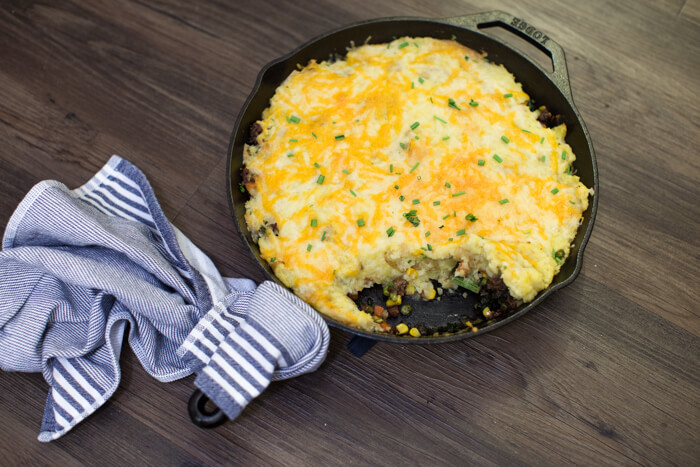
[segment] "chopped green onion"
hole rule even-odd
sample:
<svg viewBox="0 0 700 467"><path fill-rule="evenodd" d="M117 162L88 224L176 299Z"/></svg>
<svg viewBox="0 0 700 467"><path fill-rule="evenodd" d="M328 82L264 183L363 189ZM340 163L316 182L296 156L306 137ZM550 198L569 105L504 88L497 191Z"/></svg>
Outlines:
<svg viewBox="0 0 700 467"><path fill-rule="evenodd" d="M462 110L457 105L454 99L450 98L448 100L448 106L453 108L457 110Z"/></svg>
<svg viewBox="0 0 700 467"><path fill-rule="evenodd" d="M498 154L494 154L493 157L493 159L497 161L498 163L502 163L503 161L503 160Z"/></svg>
<svg viewBox="0 0 700 467"><path fill-rule="evenodd" d="M312 219L310 223L311 227L317 227L318 223L317 219Z"/></svg>
<svg viewBox="0 0 700 467"><path fill-rule="evenodd" d="M527 133L531 134L533 133L525 129L521 129L521 131Z"/></svg>
<svg viewBox="0 0 700 467"><path fill-rule="evenodd" d="M408 172L411 173L417 168L420 163L421 162L416 162L416 164L411 168L412 169Z"/></svg>
<svg viewBox="0 0 700 467"><path fill-rule="evenodd" d="M444 120L436 116L434 116L434 120L435 119L443 123L443 124L447 124L448 123Z"/></svg>
<svg viewBox="0 0 700 467"><path fill-rule="evenodd" d="M545 137L542 137L540 141L540 144L543 144L545 139Z"/></svg>
<svg viewBox="0 0 700 467"><path fill-rule="evenodd" d="M325 180L325 176L323 175L319 175L318 180L317 178L317 183L319 184L323 184L324 180Z"/></svg>
<svg viewBox="0 0 700 467"><path fill-rule="evenodd" d="M567 155L566 151L563 151L561 156L562 160L566 160L567 156Z"/></svg>
<svg viewBox="0 0 700 467"><path fill-rule="evenodd" d="M451 37L451 40L456 40L456 35L453 34Z"/></svg>
<svg viewBox="0 0 700 467"><path fill-rule="evenodd" d="M450 242L454 241L452 240L454 239L450 237L448 240Z"/></svg>
<svg viewBox="0 0 700 467"><path fill-rule="evenodd" d="M420 221L416 214L417 214L417 210L412 210L402 215L415 227L417 227L420 223Z"/></svg>
<svg viewBox="0 0 700 467"><path fill-rule="evenodd" d="M407 42L405 42L401 44L397 47L400 49L401 49L409 45L409 43Z"/></svg>
<svg viewBox="0 0 700 467"><path fill-rule="evenodd" d="M396 189L399 189L399 185L394 185L395 190Z"/></svg>
<svg viewBox="0 0 700 467"><path fill-rule="evenodd" d="M465 194L465 193L463 190L462 192L454 193L453 192L452 197L457 197Z"/></svg>
<svg viewBox="0 0 700 467"><path fill-rule="evenodd" d="M244 192L246 191L244 185L241 183L237 184L239 185L239 189L242 193L246 193Z"/></svg>
<svg viewBox="0 0 700 467"><path fill-rule="evenodd" d="M293 157L294 154L292 153L288 153L290 154L287 154L288 159L289 157Z"/></svg>
<svg viewBox="0 0 700 467"><path fill-rule="evenodd" d="M451 184L447 182L446 182L444 186L448 188L451 188Z"/></svg>
<svg viewBox="0 0 700 467"><path fill-rule="evenodd" d="M413 201L412 199L412 204L415 205L419 204L420 202L420 200L418 199L414 199Z"/></svg>
<svg viewBox="0 0 700 467"><path fill-rule="evenodd" d="M552 252L552 256L555 260L557 263L561 264L563 263L562 259L558 256L553 247Z"/></svg>
<svg viewBox="0 0 700 467"><path fill-rule="evenodd" d="M299 141L296 139L289 139L289 142L294 143Z"/></svg>
<svg viewBox="0 0 700 467"><path fill-rule="evenodd" d="M340 135L335 135L335 139L338 140L343 140L345 138L344 134L338 134Z"/></svg>
<svg viewBox="0 0 700 467"><path fill-rule="evenodd" d="M448 214L444 216L443 217L442 219L444 220L450 217L450 214Z"/></svg>
<svg viewBox="0 0 700 467"><path fill-rule="evenodd" d="M308 253L310 250L311 252L312 247L312 244L308 244L306 249Z"/></svg>
<svg viewBox="0 0 700 467"><path fill-rule="evenodd" d="M478 160L478 165L480 166L484 166L485 164L485 160L481 159Z"/></svg>
<svg viewBox="0 0 700 467"><path fill-rule="evenodd" d="M450 139L450 136L446 136L441 139L444 141Z"/></svg>
<svg viewBox="0 0 700 467"><path fill-rule="evenodd" d="M272 263L276 261L276 257L272 257L270 260L270 263Z"/></svg>
<svg viewBox="0 0 700 467"><path fill-rule="evenodd" d="M421 77L418 78L418 79L421 84L425 83L424 82L424 79Z"/></svg>
<svg viewBox="0 0 700 467"><path fill-rule="evenodd" d="M444 225L442 225L437 228L442 229L444 228Z"/></svg>
<svg viewBox="0 0 700 467"><path fill-rule="evenodd" d="M465 229L461 229L457 231L457 236L461 236L465 235L466 232Z"/></svg>
<svg viewBox="0 0 700 467"><path fill-rule="evenodd" d="M429 231L425 233L425 236L426 238L430 236L431 234L431 232Z"/></svg>
<svg viewBox="0 0 700 467"><path fill-rule="evenodd" d="M500 205L501 204L504 204L509 203L509 200L506 198L504 199L499 200Z"/></svg>
<svg viewBox="0 0 700 467"><path fill-rule="evenodd" d="M411 85L412 90L414 87L414 83L412 80Z"/></svg>
<svg viewBox="0 0 700 467"><path fill-rule="evenodd" d="M470 213L466 215L465 219L470 221L473 222L477 221L478 219L474 214Z"/></svg>
<svg viewBox="0 0 700 467"><path fill-rule="evenodd" d="M300 122L300 118L296 116L293 115L288 118L288 122L298 123Z"/></svg>
<svg viewBox="0 0 700 467"><path fill-rule="evenodd" d="M400 143L400 146L402 149L406 149L407 145L404 143Z"/></svg>
<svg viewBox="0 0 700 467"><path fill-rule="evenodd" d="M541 158L541 161L544 162L545 162L546 157L544 154Z"/></svg>
<svg viewBox="0 0 700 467"><path fill-rule="evenodd" d="M392 237L396 231L394 228L395 227L390 227L386 232L388 236L388 237Z"/></svg>
<svg viewBox="0 0 700 467"><path fill-rule="evenodd" d="M505 98L509 98L513 96L513 94L511 93L507 93L506 95L505 93L503 97Z"/></svg>
<svg viewBox="0 0 700 467"><path fill-rule="evenodd" d="M415 47L419 48L419 46L416 42L412 43L416 46Z"/></svg>
<svg viewBox="0 0 700 467"><path fill-rule="evenodd" d="M431 244L427 244L427 249L430 251L432 251L432 247Z"/></svg>
<svg viewBox="0 0 700 467"><path fill-rule="evenodd" d="M316 140L317 136L314 132L313 133L312 131L312 135Z"/></svg>
<svg viewBox="0 0 700 467"><path fill-rule="evenodd" d="M454 277L452 280L459 286L464 288L475 293L478 293L480 289L479 285L468 279L461 277Z"/></svg>
<svg viewBox="0 0 700 467"><path fill-rule="evenodd" d="M321 167L320 164L319 165L316 161L314 164L315 167L319 168Z"/></svg>
<svg viewBox="0 0 700 467"><path fill-rule="evenodd" d="M505 136L501 136L501 140L505 143L506 143L506 144L510 142L510 140Z"/></svg>
<svg viewBox="0 0 700 467"><path fill-rule="evenodd" d="M393 164L390 164L390 173L393 173Z"/></svg>
<svg viewBox="0 0 700 467"><path fill-rule="evenodd" d="M464 57L466 61L467 60L468 61L469 60L469 56L468 55Z"/></svg>
<svg viewBox="0 0 700 467"><path fill-rule="evenodd" d="M434 201L433 204L435 206L440 205L441 202L439 201Z"/></svg>
<svg viewBox="0 0 700 467"><path fill-rule="evenodd" d="M571 165L569 165L567 169L567 174L570 174L571 172Z"/></svg>
<svg viewBox="0 0 700 467"><path fill-rule="evenodd" d="M470 99L469 105L473 107L476 107L480 104L472 99Z"/></svg>
<svg viewBox="0 0 700 467"><path fill-rule="evenodd" d="M324 240L326 236L326 232L324 231L321 237L321 241L323 241Z"/></svg>
<svg viewBox="0 0 700 467"><path fill-rule="evenodd" d="M348 191L355 197L357 197L357 194L351 189Z"/></svg>
<svg viewBox="0 0 700 467"><path fill-rule="evenodd" d="M357 220L357 225L360 227L365 226L365 222L363 218L361 218Z"/></svg>
<svg viewBox="0 0 700 467"><path fill-rule="evenodd" d="M405 199L406 198L402 195L400 196L399 197L400 201L404 201Z"/></svg>
<svg viewBox="0 0 700 467"><path fill-rule="evenodd" d="M434 103L432 97L429 98L429 99L431 103Z"/></svg>
<svg viewBox="0 0 700 467"><path fill-rule="evenodd" d="M552 195L553 194L557 194L559 191L559 189L557 188L553 188L555 189L551 190Z"/></svg>
<svg viewBox="0 0 700 467"><path fill-rule="evenodd" d="M415 122L409 127L413 130L414 130L421 124L417 121Z"/></svg>
<svg viewBox="0 0 700 467"><path fill-rule="evenodd" d="M341 170L346 174L351 174L349 173L351 172L346 169Z"/></svg>

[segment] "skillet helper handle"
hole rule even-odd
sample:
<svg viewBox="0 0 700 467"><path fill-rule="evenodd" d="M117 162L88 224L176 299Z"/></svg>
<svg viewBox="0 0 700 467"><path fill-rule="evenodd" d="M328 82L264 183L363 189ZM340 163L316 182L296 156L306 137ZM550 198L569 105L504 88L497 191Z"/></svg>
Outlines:
<svg viewBox="0 0 700 467"><path fill-rule="evenodd" d="M496 10L469 15L441 19L443 22L495 38L488 33L488 27L497 26L518 36L535 46L551 58L554 71L550 72L533 62L542 72L549 76L552 81L570 101L572 96L567 66L564 52L560 45L539 29L528 22L503 11Z"/></svg>
<svg viewBox="0 0 700 467"><path fill-rule="evenodd" d="M226 422L228 418L224 412L218 407L210 411L206 410L206 405L210 400L200 389L196 389L193 393L188 404L188 412L192 422L196 425L202 428L213 428L221 425Z"/></svg>

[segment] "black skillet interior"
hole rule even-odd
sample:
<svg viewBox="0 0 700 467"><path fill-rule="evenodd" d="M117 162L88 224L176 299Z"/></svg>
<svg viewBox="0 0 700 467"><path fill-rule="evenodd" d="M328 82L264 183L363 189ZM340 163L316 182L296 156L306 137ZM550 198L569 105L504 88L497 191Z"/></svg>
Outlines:
<svg viewBox="0 0 700 467"><path fill-rule="evenodd" d="M365 43L383 43L402 36L428 36L441 39L453 39L475 50L486 52L491 61L505 66L516 78L538 106L545 105L553 114L560 114L567 125L567 140L577 157L574 168L585 185L594 188L595 192L572 247L570 255L548 289L541 292L534 301L521 306L499 320L480 324L478 333L463 330L458 332L417 338L408 338L359 331L327 318L328 323L352 333L376 340L406 343L435 343L446 342L481 334L516 319L534 307L553 291L570 283L580 271L584 247L590 235L597 207L598 179L593 147L583 122L573 104L563 52L559 46L543 33L525 22L504 12L496 11L446 19L392 18L373 20L340 28L316 38L287 55L268 64L260 73L254 87L239 116L232 134L229 148L228 185L232 213L242 237L269 279L280 283L265 260L260 257L259 249L248 232L244 218L244 205L247 195L239 190L240 174L244 142L250 125L260 119L276 89L299 64L304 65L312 59L322 60L344 56L348 47ZM409 298L405 302L414 305L412 315L400 319L410 326L421 325L431 330L452 331L460 320L476 318L474 311L474 296L470 293L465 297L461 294L443 295L439 301L415 301ZM528 58L499 41L488 36L485 27L498 26L515 33L547 53L553 59L554 72L546 72ZM382 304L381 290L377 287L361 293L361 300ZM400 318L388 321L396 325Z"/></svg>

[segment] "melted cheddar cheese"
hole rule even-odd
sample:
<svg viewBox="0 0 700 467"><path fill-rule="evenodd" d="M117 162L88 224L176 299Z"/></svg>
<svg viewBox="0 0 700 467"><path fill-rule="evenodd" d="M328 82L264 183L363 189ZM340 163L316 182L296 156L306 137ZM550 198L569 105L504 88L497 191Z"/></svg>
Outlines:
<svg viewBox="0 0 700 467"><path fill-rule="evenodd" d="M258 237L260 252L282 282L319 311L347 325L380 332L387 329L358 307L347 295L377 283L384 284L403 277L424 297L435 297L432 278L451 290L457 286L451 279L475 269L502 278L513 297L527 303L550 284L569 251L591 191L570 170L576 156L565 141L566 127L545 128L528 106L529 98L505 67L491 63L484 56L454 41L405 37L386 44L362 46L349 50L344 60L312 62L294 72L280 85L259 123L263 129L255 145L245 146L244 163L253 181L245 184L251 196L246 205L246 223Z"/></svg>

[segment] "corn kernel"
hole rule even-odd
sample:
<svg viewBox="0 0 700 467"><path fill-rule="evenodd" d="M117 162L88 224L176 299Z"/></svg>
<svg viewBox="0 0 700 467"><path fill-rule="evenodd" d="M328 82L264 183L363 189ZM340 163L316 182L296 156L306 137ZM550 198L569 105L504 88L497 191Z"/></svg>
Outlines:
<svg viewBox="0 0 700 467"><path fill-rule="evenodd" d="M406 270L406 274L411 278L416 278L417 276L417 272L414 268L410 268L410 267Z"/></svg>
<svg viewBox="0 0 700 467"><path fill-rule="evenodd" d="M415 327L414 327L410 329L409 334L413 337L420 337L421 335L420 331Z"/></svg>
<svg viewBox="0 0 700 467"><path fill-rule="evenodd" d="M409 330L408 326L404 323L398 323L400 324L396 325L396 330L399 335L401 335L405 334L410 331Z"/></svg>
<svg viewBox="0 0 700 467"><path fill-rule="evenodd" d="M436 296L436 292L434 288L426 292L425 293L425 298L429 300L433 300Z"/></svg>
<svg viewBox="0 0 700 467"><path fill-rule="evenodd" d="M391 299L386 300L386 303L387 307L398 305L400 305L402 304L402 300L401 296L396 296L395 299Z"/></svg>
<svg viewBox="0 0 700 467"><path fill-rule="evenodd" d="M487 319L491 319L492 315L493 317L493 312L491 311L489 307L485 307L482 311L483 316Z"/></svg>
<svg viewBox="0 0 700 467"><path fill-rule="evenodd" d="M415 287L412 285L408 285L405 290L406 294L409 295L413 295L416 291Z"/></svg>

